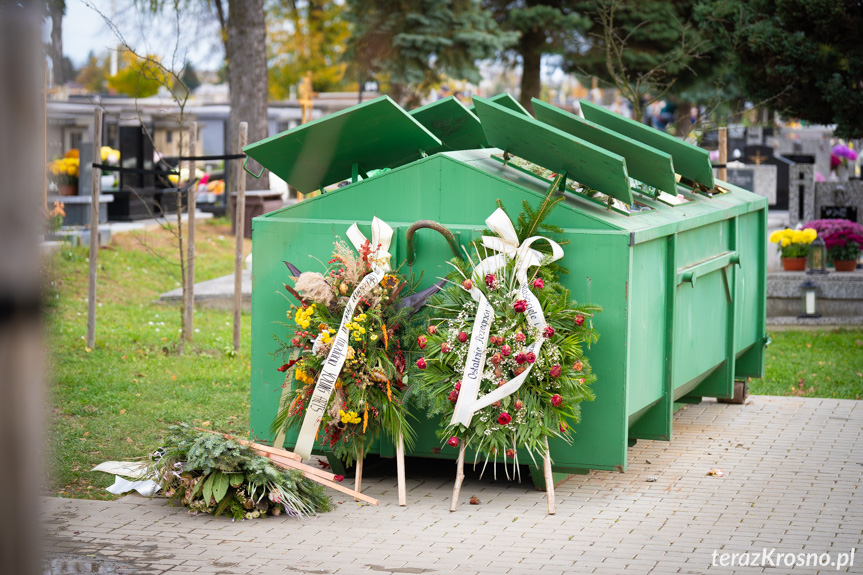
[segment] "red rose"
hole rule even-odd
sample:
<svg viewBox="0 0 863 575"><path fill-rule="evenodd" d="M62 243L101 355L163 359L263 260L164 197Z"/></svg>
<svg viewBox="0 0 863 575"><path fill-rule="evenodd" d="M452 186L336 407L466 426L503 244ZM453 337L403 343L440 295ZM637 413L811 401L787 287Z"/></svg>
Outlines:
<svg viewBox="0 0 863 575"><path fill-rule="evenodd" d="M460 380L455 384L454 389L458 391L461 387L461 380Z"/></svg>
<svg viewBox="0 0 863 575"><path fill-rule="evenodd" d="M518 313L523 313L525 312L527 308L527 304L526 300L517 300L514 304L513 306L514 310Z"/></svg>
<svg viewBox="0 0 863 575"><path fill-rule="evenodd" d="M550 338L553 336L555 332L554 328L550 326L546 326L543 331L543 336L546 338Z"/></svg>
<svg viewBox="0 0 863 575"><path fill-rule="evenodd" d="M456 403L458 399L459 393L459 392L456 388L449 393L448 400L452 403Z"/></svg>
<svg viewBox="0 0 863 575"><path fill-rule="evenodd" d="M505 455L506 457L511 459L514 458L515 454L515 450L513 449L507 449L505 453Z"/></svg>
<svg viewBox="0 0 863 575"><path fill-rule="evenodd" d="M500 401L496 401L491 405L494 407L500 407L501 403Z"/></svg>
<svg viewBox="0 0 863 575"><path fill-rule="evenodd" d="M575 317L574 321L577 326L581 326L584 323L585 319L583 315L579 314Z"/></svg>
<svg viewBox="0 0 863 575"><path fill-rule="evenodd" d="M428 333L431 335L432 335L436 334L437 330L437 327L434 325L429 325L428 329Z"/></svg>
<svg viewBox="0 0 863 575"><path fill-rule="evenodd" d="M417 342L420 349L424 349L426 347L427 343L427 339L425 336L421 335L417 337Z"/></svg>
<svg viewBox="0 0 863 575"><path fill-rule="evenodd" d="M427 365L426 361L425 359L421 357L416 362L417 367L420 369L426 369Z"/></svg>
<svg viewBox="0 0 863 575"><path fill-rule="evenodd" d="M532 363L536 362L536 355L532 352L528 352L526 355L527 362Z"/></svg>
<svg viewBox="0 0 863 575"><path fill-rule="evenodd" d="M541 289L544 287L544 283L542 279L543 278L537 278L533 283L533 287L537 289Z"/></svg>
<svg viewBox="0 0 863 575"><path fill-rule="evenodd" d="M564 422L560 424L559 429L561 433L565 433L567 431L568 427L568 425Z"/></svg>
<svg viewBox="0 0 863 575"><path fill-rule="evenodd" d="M526 336L523 332L519 332L515 335L515 339L519 342L525 342L526 340Z"/></svg>
<svg viewBox="0 0 863 575"><path fill-rule="evenodd" d="M581 361L576 361L573 365L573 369L576 371L582 371L583 367L583 365Z"/></svg>
<svg viewBox="0 0 863 575"><path fill-rule="evenodd" d="M459 444L459 438L455 436L452 436L447 440L447 444L453 447L457 447Z"/></svg>
<svg viewBox="0 0 863 575"><path fill-rule="evenodd" d="M500 353L496 353L491 357L491 362L496 365L500 363L502 361L502 357Z"/></svg>
<svg viewBox="0 0 863 575"><path fill-rule="evenodd" d="M451 349L450 345L446 342L442 342L441 345L440 349L442 353L448 353Z"/></svg>
<svg viewBox="0 0 863 575"><path fill-rule="evenodd" d="M465 290L471 290L473 286L471 279L467 279L463 281L462 285Z"/></svg>
<svg viewBox="0 0 863 575"><path fill-rule="evenodd" d="M561 367L560 365L559 365L555 365L551 368L550 373L550 375L555 378L561 377L560 376L562 372Z"/></svg>
<svg viewBox="0 0 863 575"><path fill-rule="evenodd" d="M498 420L498 424L502 425L506 425L510 423L512 419L510 415L506 412L502 412L499 416L497 422Z"/></svg>
<svg viewBox="0 0 863 575"><path fill-rule="evenodd" d="M520 366L513 370L513 374L516 376L521 374L522 373L526 370L526 366Z"/></svg>
<svg viewBox="0 0 863 575"><path fill-rule="evenodd" d="M458 334L457 338L459 342L463 343L467 342L468 336L465 331L462 331Z"/></svg>
<svg viewBox="0 0 863 575"><path fill-rule="evenodd" d="M551 399L552 406L556 407L560 406L563 400L563 398L558 394L554 394Z"/></svg>
<svg viewBox="0 0 863 575"><path fill-rule="evenodd" d="M523 407L523 402L520 400L516 400L514 403L514 409L517 411L522 409Z"/></svg>
<svg viewBox="0 0 863 575"><path fill-rule="evenodd" d="M333 479L338 482L342 482L344 480L344 476L342 475L335 475Z"/></svg>
<svg viewBox="0 0 863 575"><path fill-rule="evenodd" d="M511 353L511 347L508 345L503 345L501 349L501 353L504 357L508 357Z"/></svg>
<svg viewBox="0 0 863 575"><path fill-rule="evenodd" d="M520 353L516 355L515 360L517 364L521 365L527 362L527 355L524 353Z"/></svg>
<svg viewBox="0 0 863 575"><path fill-rule="evenodd" d="M498 284L497 279L494 274L487 274L485 277L485 283L488 289L493 290L497 288Z"/></svg>

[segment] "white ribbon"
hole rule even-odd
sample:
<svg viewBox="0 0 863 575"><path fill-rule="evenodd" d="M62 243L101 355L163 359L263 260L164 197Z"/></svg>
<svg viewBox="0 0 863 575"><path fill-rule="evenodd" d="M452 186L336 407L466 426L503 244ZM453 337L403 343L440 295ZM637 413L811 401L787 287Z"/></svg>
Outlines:
<svg viewBox="0 0 863 575"><path fill-rule="evenodd" d="M331 395L346 358L349 339L349 334L346 324L352 320L356 306L363 297L381 281L386 273L390 269L389 262L391 256L388 252L393 234L392 228L375 216L372 223L372 244L373 254L369 256L373 270L363 278L350 296L343 312L341 322L317 381L300 430L294 451L304 459L310 458L316 436ZM366 240L355 222L348 230L347 235L358 251Z"/></svg>
<svg viewBox="0 0 863 575"><path fill-rule="evenodd" d="M533 367L532 363L520 374L477 400L480 383L485 366L490 328L494 318L493 308L476 285L484 280L486 274L494 273L505 266L509 259L516 258L516 277L519 282L519 298L527 301L526 318L529 326L542 330L547 326L539 301L530 290L526 275L530 267L542 265L544 255L530 247L536 240L546 240L551 246L553 251L548 261L555 261L563 258L563 251L559 244L542 236L532 236L520 244L515 230L509 218L499 207L486 221L486 225L500 237L482 236L483 246L499 253L483 259L476 267L472 275L475 284L469 292L478 305L477 313L473 328L459 394L450 424L459 423L468 427L475 412L517 391L527 378ZM528 350L538 356L545 339L541 335Z"/></svg>

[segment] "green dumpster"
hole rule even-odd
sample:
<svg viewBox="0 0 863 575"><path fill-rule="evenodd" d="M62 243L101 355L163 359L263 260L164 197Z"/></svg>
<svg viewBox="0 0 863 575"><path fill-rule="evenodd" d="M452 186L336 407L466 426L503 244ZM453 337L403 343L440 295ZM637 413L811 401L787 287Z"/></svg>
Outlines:
<svg viewBox="0 0 863 575"><path fill-rule="evenodd" d="M596 303L605 309L594 321L601 339L587 351L596 378L596 401L584 404L573 444L551 441L554 472L576 473L586 469L626 470L628 446L638 439L671 440L674 403L698 402L702 397L733 397L735 379L764 376L767 199L714 178L706 151L585 102L582 119L535 100L536 119L507 103L509 97L475 98L473 111L451 98L407 113L385 96L247 146L246 153L304 193L331 187L325 194L253 219L251 435L256 441L273 441L269 429L282 393L283 376L275 368L273 334L283 330L287 306L283 286L289 276L281 262L287 259L305 271L321 271L314 257L326 262L333 239L356 221L367 236L373 215L393 226L393 262L407 261L407 229L418 220L433 219L449 228L462 246L479 237L497 199L516 214L525 198L535 202L550 186L553 174L565 174L564 201L549 220L565 231L559 239L571 241L561 263L571 271L561 279L577 301ZM413 238L417 254L407 272L423 273L422 289L448 273L449 246L438 234L422 230ZM435 435L436 423L415 411L418 438L408 456L455 459L458 450L441 444ZM392 457L395 446L381 439L375 452ZM284 446L292 448L297 432L288 433ZM389 168L368 178L368 171ZM334 188L345 179L350 185Z"/></svg>

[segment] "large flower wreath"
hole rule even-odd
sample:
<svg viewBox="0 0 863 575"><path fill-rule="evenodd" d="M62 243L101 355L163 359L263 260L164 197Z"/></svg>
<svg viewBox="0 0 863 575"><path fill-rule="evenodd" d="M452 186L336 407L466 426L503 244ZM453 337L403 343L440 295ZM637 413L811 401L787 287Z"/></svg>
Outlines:
<svg viewBox="0 0 863 575"><path fill-rule="evenodd" d="M580 416L579 402L595 399L590 385L596 380L581 346L596 342L598 335L591 320L601 307L576 303L559 281L560 266L551 263L551 256L541 254L527 276L524 262L531 248L524 243L535 231L546 229L541 222L556 202L548 198L536 212L526 201L517 230L500 209L492 216L505 220L510 235L521 247L497 256L475 252L481 261L455 259L451 261L456 270L448 276L449 286L430 299L428 324L424 331L414 335L423 356L415 363L421 374L421 396L432 414L440 415L439 437L453 447L464 445L474 450L478 457L519 465L519 450L524 449L537 466L535 455L547 457L547 439L553 436L568 440ZM459 422L456 413L467 363L471 362L474 331L480 323L475 321L480 304L475 294L477 289L493 308L478 390L479 399L527 372L515 391L498 399ZM531 321L527 298L539 302L545 321ZM498 258L498 269L491 274L483 264L492 258ZM486 247L495 246L495 241L484 241ZM534 300L524 290L533 294Z"/></svg>
<svg viewBox="0 0 863 575"><path fill-rule="evenodd" d="M362 458L373 441L383 432L395 439L401 435L409 445L415 435L405 418L404 393L407 381L406 326L414 309L403 293L410 291L409 281L396 272L390 271L359 300L353 314L344 325L347 331L347 345L342 351L344 362L322 418L317 436L345 465ZM345 241L337 240L325 274L306 272L301 274L294 268L295 287L284 286L300 301L300 305L291 304L288 316L296 323L290 341L283 341L277 354L288 360L278 370L287 372L284 386L293 390L283 401L273 425L274 433L303 423L317 384L336 338L349 299L367 275L380 268L375 265L390 257L385 248L362 238L357 255Z"/></svg>

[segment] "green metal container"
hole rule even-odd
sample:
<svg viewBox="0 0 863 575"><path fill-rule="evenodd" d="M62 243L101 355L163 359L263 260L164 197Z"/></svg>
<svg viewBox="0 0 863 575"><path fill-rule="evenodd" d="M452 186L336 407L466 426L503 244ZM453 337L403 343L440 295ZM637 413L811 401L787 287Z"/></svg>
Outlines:
<svg viewBox="0 0 863 575"><path fill-rule="evenodd" d="M561 279L577 301L597 303L605 309L593 321L601 339L587 351L596 378L596 401L584 404L573 443L550 442L555 473L577 473L587 469L626 470L628 446L638 439L671 440L674 404L734 396L734 379L764 376L767 199L723 182L714 182L706 151L584 102L584 120L535 100L536 119L498 101L476 99L473 113L455 100L440 101L409 114L384 97L249 146L245 152L306 193L350 177L351 184L253 220L251 436L257 440L273 441L269 429L282 392L283 377L273 356L273 333L286 334L285 260L305 271L322 271L317 260L328 261L333 240L357 220L367 237L373 215L394 227L393 262L408 260L406 232L416 220L433 219L448 227L463 246L481 234L485 220L500 199L511 213L518 213L522 200L539 201L552 181L514 164L513 156L524 159L617 199L614 206L570 191L549 221L565 230L561 239L569 240L562 263L571 272ZM444 239L428 229L416 233L417 259L401 271L423 274L422 288L449 272L444 262L453 255ZM418 441L406 455L455 459L458 450L442 445L434 434L437 424L415 410ZM391 457L395 450L388 440L380 441L376 452ZM351 126L377 125L379 132L351 132ZM391 168L370 178L359 179L367 170ZM285 445L291 449L297 431L288 434Z"/></svg>

